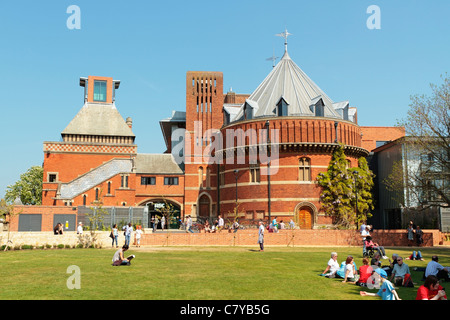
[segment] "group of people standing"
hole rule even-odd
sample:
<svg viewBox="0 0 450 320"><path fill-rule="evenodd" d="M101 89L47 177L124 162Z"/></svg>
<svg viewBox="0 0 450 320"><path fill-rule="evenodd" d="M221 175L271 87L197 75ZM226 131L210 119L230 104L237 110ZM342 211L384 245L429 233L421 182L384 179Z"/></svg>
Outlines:
<svg viewBox="0 0 450 320"><path fill-rule="evenodd" d="M131 237L134 230L132 224L130 223L122 227L122 230L125 237L125 241L124 245L130 247ZM114 225L111 231L110 236L112 239L112 246L113 248L115 243L116 247L117 248L118 248L118 244L119 232L117 224L114 224ZM138 225L137 224L135 233L136 239L136 246L140 248L140 243L141 237L143 233L142 226Z"/></svg>
<svg viewBox="0 0 450 320"><path fill-rule="evenodd" d="M408 246L412 246L415 242L417 246L421 246L423 243L423 232L420 227L420 226L414 224L413 221L409 221L408 227L407 228Z"/></svg>

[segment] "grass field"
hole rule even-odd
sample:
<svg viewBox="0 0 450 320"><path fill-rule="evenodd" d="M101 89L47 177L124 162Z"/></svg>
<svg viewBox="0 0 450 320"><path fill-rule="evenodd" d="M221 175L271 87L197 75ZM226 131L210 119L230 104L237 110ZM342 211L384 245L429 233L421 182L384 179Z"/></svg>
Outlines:
<svg viewBox="0 0 450 320"><path fill-rule="evenodd" d="M355 285L342 283L342 279L329 279L318 275L324 270L332 250L338 252L340 264L349 253L354 256L356 264L360 266L362 261L361 248L289 247L267 247L265 252L259 252L256 247L161 247L131 248L126 254L136 254L131 266L111 267L111 260L116 249L40 249L0 252L0 273L2 277L0 295L1 300L138 300L142 299L149 300L380 300L376 297L361 297L359 291L363 289ZM450 266L450 248L421 248L425 261L404 261L409 265L416 288L398 288L399 297L404 300L415 300L417 289L422 283L422 272L412 271L413 266L425 267L433 254L438 254L441 265ZM80 289L69 289L66 282L73 273L67 273L68 267L74 265L80 268ZM388 256L397 253L404 257L410 256L412 248L386 248ZM384 265L388 264L388 260L381 260Z"/></svg>

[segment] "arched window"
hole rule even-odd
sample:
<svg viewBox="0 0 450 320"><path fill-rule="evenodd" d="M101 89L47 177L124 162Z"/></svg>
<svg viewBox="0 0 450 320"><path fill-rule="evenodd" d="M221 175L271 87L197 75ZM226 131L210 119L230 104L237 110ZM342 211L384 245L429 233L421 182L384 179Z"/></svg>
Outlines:
<svg viewBox="0 0 450 320"><path fill-rule="evenodd" d="M85 196L84 194L82 198L83 198L83 206L86 206L87 198L86 194Z"/></svg>
<svg viewBox="0 0 450 320"><path fill-rule="evenodd" d="M299 180L302 181L310 181L311 179L311 166L310 159L308 158L300 158L299 161Z"/></svg>
<svg viewBox="0 0 450 320"><path fill-rule="evenodd" d="M204 217L209 217L210 215L210 201L209 197L204 194L204 195L201 196L199 200L199 216Z"/></svg>

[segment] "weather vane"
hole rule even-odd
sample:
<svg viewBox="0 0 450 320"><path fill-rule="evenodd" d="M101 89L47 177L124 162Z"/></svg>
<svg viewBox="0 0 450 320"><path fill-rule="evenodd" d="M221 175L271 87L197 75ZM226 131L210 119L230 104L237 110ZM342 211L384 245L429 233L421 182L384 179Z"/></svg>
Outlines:
<svg viewBox="0 0 450 320"><path fill-rule="evenodd" d="M292 35L292 34L288 32L286 28L285 27L285 31L281 33L275 35L278 36L283 37L285 40L285 52L287 52L287 40L288 36Z"/></svg>
<svg viewBox="0 0 450 320"><path fill-rule="evenodd" d="M270 61L271 59L273 66L274 67L275 67L275 63L276 59L280 58L276 56L275 57L274 51L272 57L267 58L266 61Z"/></svg>

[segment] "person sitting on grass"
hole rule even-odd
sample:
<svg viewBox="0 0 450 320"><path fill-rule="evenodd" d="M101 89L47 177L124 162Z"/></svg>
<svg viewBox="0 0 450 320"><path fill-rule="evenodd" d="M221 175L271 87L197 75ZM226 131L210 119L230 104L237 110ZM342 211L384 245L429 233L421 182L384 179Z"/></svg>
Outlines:
<svg viewBox="0 0 450 320"><path fill-rule="evenodd" d="M356 269L355 265L353 261L353 257L352 256L348 256L346 260L345 268L345 272L344 279L342 282L344 283L348 282L354 284L356 283Z"/></svg>
<svg viewBox="0 0 450 320"><path fill-rule="evenodd" d="M419 288L417 292L416 300L447 300L447 297L445 291L443 287L439 285L439 281L438 278L432 275L430 275L425 279L425 283L421 286Z"/></svg>
<svg viewBox="0 0 450 320"><path fill-rule="evenodd" d="M369 264L369 260L367 257L362 259L363 263L363 264L359 269L359 273L360 277L356 284L360 286L367 286L367 282L368 278L372 275L373 271L373 269Z"/></svg>
<svg viewBox="0 0 450 320"><path fill-rule="evenodd" d="M383 269L379 268L374 271L374 274L378 274L379 277L382 284L380 287L379 291L376 293L372 293L364 291L360 291L361 296L379 296L384 300L401 300L398 295L392 283L388 280L387 279L387 274Z"/></svg>
<svg viewBox="0 0 450 320"><path fill-rule="evenodd" d="M331 258L329 260L326 268L321 275L322 276L328 277L330 278L334 278L336 273L339 269L339 265L337 261L338 254L336 252L332 252L331 254Z"/></svg>
<svg viewBox="0 0 450 320"><path fill-rule="evenodd" d="M411 279L411 275L409 267L406 263L403 263L403 258L399 256L398 256L396 260L397 262L394 266L391 274L390 281L394 280L394 284L398 286L413 286Z"/></svg>
<svg viewBox="0 0 450 320"><path fill-rule="evenodd" d="M113 264L112 265L114 266L129 265L131 264L131 260L136 256L132 255L130 256L125 259L123 253L129 249L128 245L124 245L123 247L116 251L112 259Z"/></svg>

